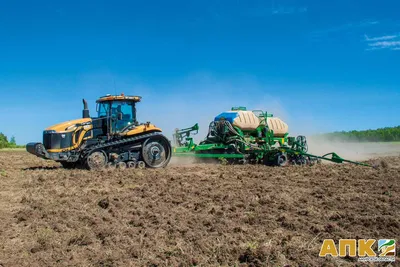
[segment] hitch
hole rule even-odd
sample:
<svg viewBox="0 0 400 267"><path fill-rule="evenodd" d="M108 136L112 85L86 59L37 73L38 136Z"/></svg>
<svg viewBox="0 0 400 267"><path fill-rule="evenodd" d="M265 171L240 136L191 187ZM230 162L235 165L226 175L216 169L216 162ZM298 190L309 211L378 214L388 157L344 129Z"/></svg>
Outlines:
<svg viewBox="0 0 400 267"><path fill-rule="evenodd" d="M194 143L193 142L193 138L189 136L194 135L195 135L198 133L199 127L197 122L194 126L182 129L175 129L175 133L173 134L173 138L174 146L179 147L185 146L192 147Z"/></svg>

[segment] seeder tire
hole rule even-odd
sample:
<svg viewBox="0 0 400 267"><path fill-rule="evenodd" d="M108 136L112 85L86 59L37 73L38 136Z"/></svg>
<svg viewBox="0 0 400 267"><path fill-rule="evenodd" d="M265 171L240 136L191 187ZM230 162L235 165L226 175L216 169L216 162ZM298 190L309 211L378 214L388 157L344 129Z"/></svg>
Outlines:
<svg viewBox="0 0 400 267"><path fill-rule="evenodd" d="M289 162L288 160L288 156L284 153L279 153L278 155L277 153L276 160L276 165L282 167L287 166Z"/></svg>

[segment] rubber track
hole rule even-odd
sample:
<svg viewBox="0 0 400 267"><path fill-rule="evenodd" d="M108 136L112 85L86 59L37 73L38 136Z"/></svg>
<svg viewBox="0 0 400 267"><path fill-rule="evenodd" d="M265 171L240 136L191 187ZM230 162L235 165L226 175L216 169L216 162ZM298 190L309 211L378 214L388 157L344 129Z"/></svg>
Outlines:
<svg viewBox="0 0 400 267"><path fill-rule="evenodd" d="M163 134L158 132L154 132L152 133L146 134L129 138L110 142L97 145L93 147L88 148L88 150L83 152L83 158L84 158L93 151L96 150L105 148L117 145L119 145L127 143L134 141L138 141L139 140L144 139L155 136L163 136Z"/></svg>

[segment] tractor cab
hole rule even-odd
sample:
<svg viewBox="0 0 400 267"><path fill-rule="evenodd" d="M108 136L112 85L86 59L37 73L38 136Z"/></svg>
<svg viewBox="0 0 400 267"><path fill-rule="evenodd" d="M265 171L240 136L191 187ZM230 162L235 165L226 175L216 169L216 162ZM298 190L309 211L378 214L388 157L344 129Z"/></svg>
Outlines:
<svg viewBox="0 0 400 267"><path fill-rule="evenodd" d="M103 124L106 128L107 134L111 135L120 133L124 131L132 126L139 125L136 116L136 102L140 102L141 98L140 96L126 96L123 94L119 95L108 95L101 97L96 101L97 105L96 109L99 120L103 118Z"/></svg>

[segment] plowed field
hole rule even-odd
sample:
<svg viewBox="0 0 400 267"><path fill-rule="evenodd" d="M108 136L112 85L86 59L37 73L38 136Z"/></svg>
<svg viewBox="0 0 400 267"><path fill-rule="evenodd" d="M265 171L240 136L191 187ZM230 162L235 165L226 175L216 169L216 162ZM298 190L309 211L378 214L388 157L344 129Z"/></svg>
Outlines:
<svg viewBox="0 0 400 267"><path fill-rule="evenodd" d="M236 266L339 266L355 265L357 258L320 258L318 255L323 239L359 238L368 239L390 238L399 239L400 227L400 156L383 157L369 161L380 165L377 169L347 164L322 164L310 167L293 166L284 168L246 165L236 166L213 164L172 164L164 169L136 169L91 171L62 169L59 164L39 159L24 152L0 152L0 266Z"/></svg>

